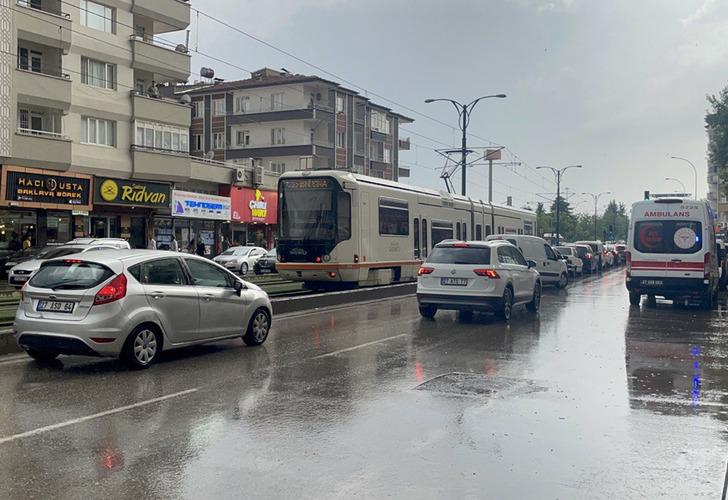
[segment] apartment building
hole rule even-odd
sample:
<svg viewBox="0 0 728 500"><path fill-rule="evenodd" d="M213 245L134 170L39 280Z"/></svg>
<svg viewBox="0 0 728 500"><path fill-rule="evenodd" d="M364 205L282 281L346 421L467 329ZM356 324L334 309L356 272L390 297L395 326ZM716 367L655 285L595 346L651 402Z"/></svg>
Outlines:
<svg viewBox="0 0 728 500"><path fill-rule="evenodd" d="M199 237L211 248L216 243L221 225L230 220L230 197L218 199L220 184L229 185L235 168L218 162L193 160L189 154L190 106L188 98L164 98L164 88L186 82L190 74L190 56L184 44L171 43L168 34L186 29L190 22L190 3L179 0L0 0L0 194L0 253L17 247L16 239L30 236L35 247L80 236L125 237L135 246L144 247L152 234L163 245L175 234L182 246ZM201 210L210 205L220 210Z"/></svg>
<svg viewBox="0 0 728 500"><path fill-rule="evenodd" d="M728 198L725 194L721 194L719 172L718 166L708 166L707 182L708 186L707 197L711 206L716 213L718 226L722 229L720 230L724 232L728 229Z"/></svg>
<svg viewBox="0 0 728 500"><path fill-rule="evenodd" d="M393 180L409 176L409 170L399 167L399 150L409 148L409 140L401 140L399 126L414 120L375 103L363 96L332 81L315 76L295 75L265 68L253 73L249 79L239 81L199 83L178 87L174 95L189 95L193 109L190 133L190 154L222 161L248 162L252 159L269 171L279 173L289 170L312 169L342 169Z"/></svg>

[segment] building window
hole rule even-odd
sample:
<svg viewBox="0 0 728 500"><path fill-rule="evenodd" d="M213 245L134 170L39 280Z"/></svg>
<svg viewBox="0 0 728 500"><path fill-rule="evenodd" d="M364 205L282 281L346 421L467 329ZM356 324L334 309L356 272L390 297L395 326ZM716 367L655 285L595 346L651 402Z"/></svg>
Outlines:
<svg viewBox="0 0 728 500"><path fill-rule="evenodd" d="M235 99L235 113L241 114L250 112L250 96L237 96Z"/></svg>
<svg viewBox="0 0 728 500"><path fill-rule="evenodd" d="M217 132L213 133L213 148L217 150L220 150L225 148L224 134L223 132Z"/></svg>
<svg viewBox="0 0 728 500"><path fill-rule="evenodd" d="M271 144L276 145L285 145L285 128L272 128L271 131Z"/></svg>
<svg viewBox="0 0 728 500"><path fill-rule="evenodd" d="M337 132L336 137L336 147L341 148L345 148L346 138L346 132L344 131L340 131L342 132Z"/></svg>
<svg viewBox="0 0 728 500"><path fill-rule="evenodd" d="M35 72L42 72L42 53L38 51L32 50L25 48L20 48L18 54L19 61L17 66L21 69L28 70Z"/></svg>
<svg viewBox="0 0 728 500"><path fill-rule="evenodd" d="M386 163L390 163L391 153L391 149L389 145L384 145L383 154L383 161Z"/></svg>
<svg viewBox="0 0 728 500"><path fill-rule="evenodd" d="M389 120L388 119L386 113L381 112L376 110L371 110L370 117L370 126L372 130L385 134L389 134L390 132Z"/></svg>
<svg viewBox="0 0 728 500"><path fill-rule="evenodd" d="M274 93L276 94L271 94L271 109L272 111L281 110L283 109L283 101L284 93Z"/></svg>
<svg viewBox="0 0 728 500"><path fill-rule="evenodd" d="M225 102L224 98L217 98L219 99L214 99L212 100L213 106L213 116L224 116L225 114Z"/></svg>
<svg viewBox="0 0 728 500"><path fill-rule="evenodd" d="M408 205L407 201L388 198L379 198L379 235L409 235L409 218Z"/></svg>
<svg viewBox="0 0 728 500"><path fill-rule="evenodd" d="M236 146L247 147L250 145L250 132L246 130L238 130L236 133Z"/></svg>
<svg viewBox="0 0 728 500"><path fill-rule="evenodd" d="M81 0L80 5L80 9L81 25L84 26L109 33L115 33L115 9L89 0Z"/></svg>
<svg viewBox="0 0 728 500"><path fill-rule="evenodd" d="M146 148L165 151L166 152L185 153L189 153L189 130L179 127L175 127L153 122L135 121L136 135L135 146L139 148Z"/></svg>
<svg viewBox="0 0 728 500"><path fill-rule="evenodd" d="M195 118L200 118L204 117L204 101L200 100L198 101L194 101L190 104L192 104L192 117Z"/></svg>
<svg viewBox="0 0 728 500"><path fill-rule="evenodd" d="M84 116L82 118L81 142L85 144L102 145L104 146L115 147L116 143L116 122L114 121Z"/></svg>
<svg viewBox="0 0 728 500"><path fill-rule="evenodd" d="M82 64L81 70L82 76L82 83L92 86L115 90L116 84L115 79L116 69L115 65L99 61L84 57L81 58Z"/></svg>
<svg viewBox="0 0 728 500"><path fill-rule="evenodd" d="M278 174L283 174L286 170L286 163L284 162L271 162L270 164L270 168L272 172L274 172Z"/></svg>
<svg viewBox="0 0 728 500"><path fill-rule="evenodd" d="M192 147L194 151L203 151L203 139L201 134L193 134L192 137Z"/></svg>
<svg viewBox="0 0 728 500"><path fill-rule="evenodd" d="M336 100L336 113L345 113L346 107L346 103L345 96L343 95L338 95L337 93Z"/></svg>
<svg viewBox="0 0 728 500"><path fill-rule="evenodd" d="M18 114L18 127L20 132L25 134L38 135L44 134L53 135L60 133L60 126L57 125L55 116L47 116L42 112L26 109L19 109Z"/></svg>

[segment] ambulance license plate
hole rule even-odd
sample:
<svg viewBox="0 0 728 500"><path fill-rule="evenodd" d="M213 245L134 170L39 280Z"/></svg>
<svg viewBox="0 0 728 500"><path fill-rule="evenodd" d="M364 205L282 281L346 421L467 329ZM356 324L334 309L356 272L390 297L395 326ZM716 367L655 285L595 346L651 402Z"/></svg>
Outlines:
<svg viewBox="0 0 728 500"><path fill-rule="evenodd" d="M658 287L663 285L663 280L641 280L641 285L643 286L647 286Z"/></svg>

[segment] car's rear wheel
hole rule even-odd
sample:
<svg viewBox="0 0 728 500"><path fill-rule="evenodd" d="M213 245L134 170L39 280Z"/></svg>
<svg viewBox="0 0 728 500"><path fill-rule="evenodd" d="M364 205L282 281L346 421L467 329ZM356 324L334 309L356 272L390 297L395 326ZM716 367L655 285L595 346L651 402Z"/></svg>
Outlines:
<svg viewBox="0 0 728 500"><path fill-rule="evenodd" d="M635 293L629 293L629 299L630 305L635 306L639 306L641 299L641 294Z"/></svg>
<svg viewBox="0 0 728 500"><path fill-rule="evenodd" d="M557 286L560 289L566 288L568 284L568 275L569 274L562 272L558 281Z"/></svg>
<svg viewBox="0 0 728 500"><path fill-rule="evenodd" d="M504 292L502 302L502 308L499 315L508 322L511 319L513 306L513 293L511 289L507 287Z"/></svg>
<svg viewBox="0 0 728 500"><path fill-rule="evenodd" d="M270 314L263 308L258 308L254 313L249 323L247 331L242 337L245 344L249 346L256 346L262 344L267 339L271 325Z"/></svg>
<svg viewBox="0 0 728 500"><path fill-rule="evenodd" d="M247 263L245 262L244 261L241 265L240 270L240 274L244 276L247 275L249 267Z"/></svg>
<svg viewBox="0 0 728 500"><path fill-rule="evenodd" d="M434 317L437 312L437 307L433 305L420 305L419 308L420 315L425 318L431 319L434 318Z"/></svg>
<svg viewBox="0 0 728 500"><path fill-rule="evenodd" d="M540 307L541 295L541 287L540 283L536 283L534 287L533 295L532 297L532 301L526 304L526 308L530 311L535 313L539 311Z"/></svg>
<svg viewBox="0 0 728 500"><path fill-rule="evenodd" d="M59 354L54 352L42 351L37 350L33 349L27 349L26 352L28 355L37 361L42 362L49 362L57 358Z"/></svg>
<svg viewBox="0 0 728 500"><path fill-rule="evenodd" d="M145 369L152 365L158 358L162 349L162 343L160 334L151 325L139 325L129 336L122 350L122 359L131 369Z"/></svg>

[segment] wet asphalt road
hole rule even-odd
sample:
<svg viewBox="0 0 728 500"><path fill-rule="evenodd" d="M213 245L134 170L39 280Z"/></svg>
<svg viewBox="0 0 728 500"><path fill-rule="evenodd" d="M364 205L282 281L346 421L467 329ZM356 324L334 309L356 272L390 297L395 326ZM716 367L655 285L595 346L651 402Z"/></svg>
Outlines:
<svg viewBox="0 0 728 500"><path fill-rule="evenodd" d="M434 321L420 320L413 296L319 312L278 318L268 342L262 348L246 348L237 340L167 354L162 363L144 372L128 372L117 361L66 357L59 364L43 367L17 356L0 359L0 498L320 498L324 497L477 498L720 498L728 454L728 342L726 305L711 312L672 308L668 303L629 309L622 270L578 282L565 291L547 290L539 317L520 309L509 326L481 315L464 324L454 313L440 312Z"/></svg>

